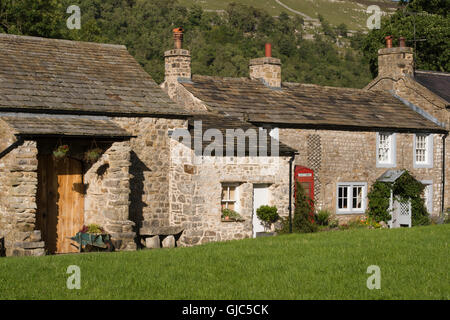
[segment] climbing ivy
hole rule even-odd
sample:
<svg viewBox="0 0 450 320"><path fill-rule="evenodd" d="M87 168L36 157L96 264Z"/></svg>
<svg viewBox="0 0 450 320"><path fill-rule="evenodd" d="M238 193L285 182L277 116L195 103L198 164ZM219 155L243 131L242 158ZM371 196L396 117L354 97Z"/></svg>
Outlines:
<svg viewBox="0 0 450 320"><path fill-rule="evenodd" d="M391 215L389 211L389 204L391 189L396 200L404 202L411 198L412 216L412 226L430 224L429 216L422 196L425 186L411 175L406 169L405 172L393 183L389 183L377 181L372 186L368 196L369 201L368 208L368 215L378 222L382 221L386 222L391 219Z"/></svg>

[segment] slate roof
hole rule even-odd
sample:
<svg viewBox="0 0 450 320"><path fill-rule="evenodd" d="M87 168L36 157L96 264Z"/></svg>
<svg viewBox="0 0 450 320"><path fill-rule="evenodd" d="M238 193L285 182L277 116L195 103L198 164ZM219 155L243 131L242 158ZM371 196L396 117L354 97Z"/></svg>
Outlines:
<svg viewBox="0 0 450 320"><path fill-rule="evenodd" d="M244 133L250 133L249 129L253 129L256 134L256 144L251 144L249 138L246 138L245 145L245 155L256 155L260 154L261 148L259 128L251 123L246 122L234 117L227 117L219 115L210 114L208 115L197 115L194 117L189 119L188 124L192 139L191 143L192 149L194 145L195 129L195 121L201 121L202 129L202 138L205 132L210 129L216 129L220 131L223 139L221 144L224 157L227 153L227 146L229 146L228 141L226 138L228 129L235 130L241 129ZM263 154L270 156L284 156L291 155L297 152L296 150L288 146L273 138L267 133L265 146L267 151ZM271 155L272 143L278 143L278 154ZM234 156L237 156L238 144L238 138L233 139ZM210 141L203 138L202 142L202 151L215 140Z"/></svg>
<svg viewBox="0 0 450 320"><path fill-rule="evenodd" d="M91 116L47 115L40 114L12 113L0 113L0 119L6 122L12 129L16 135L33 136L55 136L78 137L129 138L132 136L121 128L105 117Z"/></svg>
<svg viewBox="0 0 450 320"><path fill-rule="evenodd" d="M387 92L373 91L359 89L328 87L308 84L288 83L283 83L281 90L275 90L267 87L258 80L251 80L247 78L224 78L204 76L193 76L192 81L181 84L196 97L201 100L211 109L223 115L248 119L252 123L259 124L270 123L281 127L340 128L359 130L381 130L445 132L443 128L424 118Z"/></svg>
<svg viewBox="0 0 450 320"><path fill-rule="evenodd" d="M0 34L0 111L16 111L57 113L87 114L129 116L167 116L184 117L188 112L170 99L128 52L125 46L82 42Z"/></svg>
<svg viewBox="0 0 450 320"><path fill-rule="evenodd" d="M428 89L434 93L442 98L450 104L450 73L442 72L428 71L416 70L414 75L415 80Z"/></svg>

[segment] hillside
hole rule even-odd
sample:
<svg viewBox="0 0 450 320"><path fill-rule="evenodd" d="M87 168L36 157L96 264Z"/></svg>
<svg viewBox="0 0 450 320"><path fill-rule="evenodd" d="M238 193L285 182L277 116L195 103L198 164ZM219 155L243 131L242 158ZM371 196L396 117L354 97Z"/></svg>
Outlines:
<svg viewBox="0 0 450 320"><path fill-rule="evenodd" d="M344 22L351 30L366 30L366 21L369 15L365 12L368 6L374 4L378 5L385 12L393 12L397 7L397 3L390 0L242 0L238 1L234 0L179 0L179 3L186 6L199 5L206 10L225 10L229 3L236 2L259 8L264 9L274 16L278 16L281 12L285 12L291 15L301 14L307 22L311 18L316 20L320 14L333 25L338 25Z"/></svg>

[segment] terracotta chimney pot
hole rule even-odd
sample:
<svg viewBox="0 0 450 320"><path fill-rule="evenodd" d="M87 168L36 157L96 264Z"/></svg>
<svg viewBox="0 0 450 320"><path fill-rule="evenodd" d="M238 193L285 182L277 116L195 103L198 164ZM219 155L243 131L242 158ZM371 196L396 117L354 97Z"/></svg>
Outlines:
<svg viewBox="0 0 450 320"><path fill-rule="evenodd" d="M392 48L392 43L393 37L391 36L387 36L385 37L386 43L386 48Z"/></svg>
<svg viewBox="0 0 450 320"><path fill-rule="evenodd" d="M176 49L182 49L183 41L183 34L184 30L181 27L173 29L174 47Z"/></svg>
<svg viewBox="0 0 450 320"><path fill-rule="evenodd" d="M399 46L403 48L406 47L406 39L404 37L400 37L399 40Z"/></svg>
<svg viewBox="0 0 450 320"><path fill-rule="evenodd" d="M265 46L265 57L271 57L272 55L272 48L270 43L266 43Z"/></svg>

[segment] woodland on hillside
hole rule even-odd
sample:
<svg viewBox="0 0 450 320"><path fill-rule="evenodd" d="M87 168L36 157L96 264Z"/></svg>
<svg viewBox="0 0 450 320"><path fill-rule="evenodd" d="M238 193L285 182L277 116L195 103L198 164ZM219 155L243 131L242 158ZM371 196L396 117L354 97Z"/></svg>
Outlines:
<svg viewBox="0 0 450 320"><path fill-rule="evenodd" d="M380 30L373 30L367 35L360 33L348 38L345 24L333 26L321 17L321 27L315 31L312 40L304 39L304 20L299 16L292 17L284 12L275 18L265 11L236 3L231 3L223 13L207 12L195 5L189 8L179 5L177 1L155 0L78 0L82 16L82 26L80 30L68 30L66 26L67 8L74 1L68 0L2 0L0 4L0 32L77 40L123 44L158 84L164 80L164 52L172 47L172 28L182 26L185 30L185 46L192 53L192 72L196 74L236 77L248 76L248 63L251 58L264 56L264 43L269 42L273 44L273 56L280 58L283 64L282 75L283 81L298 82L347 87L364 87L376 73L376 51L383 46L385 35L404 36L413 40L412 27L413 18L416 25L416 37L428 39L417 43L417 64L419 68L449 72L450 28L447 12L441 8L450 0L414 0L406 6L406 10L420 12L428 10L429 14L408 15L405 9L399 10L393 17L384 19Z"/></svg>

